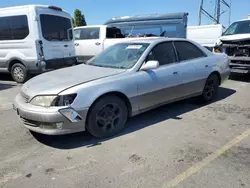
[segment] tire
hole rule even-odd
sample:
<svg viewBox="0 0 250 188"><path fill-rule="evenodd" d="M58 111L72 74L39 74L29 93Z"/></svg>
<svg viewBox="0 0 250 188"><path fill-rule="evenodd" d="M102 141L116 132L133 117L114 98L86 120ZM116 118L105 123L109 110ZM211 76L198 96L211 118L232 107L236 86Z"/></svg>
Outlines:
<svg viewBox="0 0 250 188"><path fill-rule="evenodd" d="M23 83L28 80L29 76L27 72L27 70L25 66L19 63L14 64L11 68L11 74L13 79L18 83Z"/></svg>
<svg viewBox="0 0 250 188"><path fill-rule="evenodd" d="M101 98L96 102L92 106L88 115L87 121L87 125L86 127L89 133L95 137L101 138L105 138L110 137L120 132L124 127L127 121L128 115L128 110L126 105L124 101L120 98L114 95L109 95L111 96L106 96Z"/></svg>
<svg viewBox="0 0 250 188"><path fill-rule="evenodd" d="M219 86L219 77L215 74L211 74L208 78L205 85L201 96L200 95L201 102L206 103L211 102L213 100L217 93Z"/></svg>

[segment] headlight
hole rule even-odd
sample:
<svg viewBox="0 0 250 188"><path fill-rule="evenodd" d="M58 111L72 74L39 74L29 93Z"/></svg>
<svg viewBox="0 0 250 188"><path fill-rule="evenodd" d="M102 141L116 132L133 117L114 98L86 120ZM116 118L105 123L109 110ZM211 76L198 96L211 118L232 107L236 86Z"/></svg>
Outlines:
<svg viewBox="0 0 250 188"><path fill-rule="evenodd" d="M54 106L69 106L73 103L75 98L76 98L77 94L68 94L70 95L53 96L37 96L32 99L30 103L37 106L47 107Z"/></svg>
<svg viewBox="0 0 250 188"><path fill-rule="evenodd" d="M45 107L50 107L53 102L56 98L58 96L37 96L33 98L30 103L33 105Z"/></svg>
<svg viewBox="0 0 250 188"><path fill-rule="evenodd" d="M56 106L70 106L74 101L77 95L78 94L70 94L68 95L64 95L58 96L53 105Z"/></svg>

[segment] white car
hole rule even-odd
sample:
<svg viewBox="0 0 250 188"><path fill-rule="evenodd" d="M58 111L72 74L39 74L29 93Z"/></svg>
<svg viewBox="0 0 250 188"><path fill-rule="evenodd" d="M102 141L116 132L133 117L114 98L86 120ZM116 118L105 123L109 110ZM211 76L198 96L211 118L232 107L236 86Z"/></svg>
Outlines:
<svg viewBox="0 0 250 188"><path fill-rule="evenodd" d="M46 71L72 65L76 63L75 50L73 36L72 20L71 15L58 7L45 5L28 5L26 6L21 6L5 8L0 8L0 72L10 72L14 80L20 83L24 82L28 79L30 74L37 74Z"/></svg>
<svg viewBox="0 0 250 188"><path fill-rule="evenodd" d="M188 13L174 13L172 14L161 14L143 15L129 16L115 17L109 20L103 25L96 25L86 26L74 28L76 54L79 62L85 62L98 54L110 46L120 42L124 42L131 41L137 39L143 39L146 37L161 37L182 38L186 38L186 31L187 19Z"/></svg>
<svg viewBox="0 0 250 188"><path fill-rule="evenodd" d="M106 25L94 25L90 26L86 26L78 27L74 28L75 43L76 55L79 63L80 62L85 62L102 52L105 49L117 43L122 42L135 40L135 38L124 38L124 37L121 33L120 29L115 27L111 27Z"/></svg>

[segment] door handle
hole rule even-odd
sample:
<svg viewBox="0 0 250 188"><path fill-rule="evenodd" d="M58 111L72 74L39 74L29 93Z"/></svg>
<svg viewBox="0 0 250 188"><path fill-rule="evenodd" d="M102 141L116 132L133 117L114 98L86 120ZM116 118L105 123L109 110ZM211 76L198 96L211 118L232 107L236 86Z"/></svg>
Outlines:
<svg viewBox="0 0 250 188"><path fill-rule="evenodd" d="M75 43L75 46L79 46L79 43Z"/></svg>
<svg viewBox="0 0 250 188"><path fill-rule="evenodd" d="M100 42L96 42L95 45L99 46L101 43Z"/></svg>
<svg viewBox="0 0 250 188"><path fill-rule="evenodd" d="M68 47L68 45L64 45L64 47Z"/></svg>
<svg viewBox="0 0 250 188"><path fill-rule="evenodd" d="M176 71L177 72L173 72L174 75L178 75L180 73Z"/></svg>
<svg viewBox="0 0 250 188"><path fill-rule="evenodd" d="M206 65L205 64L205 68L208 68L210 66Z"/></svg>

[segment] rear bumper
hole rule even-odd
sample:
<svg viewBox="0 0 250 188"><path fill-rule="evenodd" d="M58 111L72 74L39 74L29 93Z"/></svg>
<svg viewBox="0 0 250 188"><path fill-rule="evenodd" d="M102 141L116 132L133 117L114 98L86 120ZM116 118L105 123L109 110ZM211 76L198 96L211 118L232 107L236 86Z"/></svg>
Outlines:
<svg viewBox="0 0 250 188"><path fill-rule="evenodd" d="M77 64L77 58L75 57L70 57L66 58L62 58L47 60L44 61L46 65L43 67L41 66L41 62L34 63L34 66L31 67L30 65L29 69L29 73L33 74L37 74L61 68L72 66L76 64Z"/></svg>
<svg viewBox="0 0 250 188"><path fill-rule="evenodd" d="M60 135L73 133L78 132L85 131L85 123L88 110L87 108L79 111L77 111L80 115L82 118L82 120L77 122L72 122L59 112L59 110L63 108L55 107L47 108L35 106L28 103L25 103L22 99L22 95L18 94L15 99L13 106L14 110L16 110L17 113L20 118L22 124L28 129L35 132L48 135Z"/></svg>
<svg viewBox="0 0 250 188"><path fill-rule="evenodd" d="M77 56L77 62L80 63L84 63L88 61L89 60L95 56Z"/></svg>
<svg viewBox="0 0 250 188"><path fill-rule="evenodd" d="M71 66L77 63L77 61L76 57L69 57L67 58L62 58L58 59L48 60L44 61L46 62L46 69L56 69L66 67Z"/></svg>

